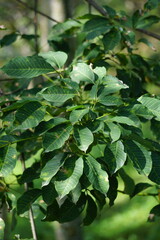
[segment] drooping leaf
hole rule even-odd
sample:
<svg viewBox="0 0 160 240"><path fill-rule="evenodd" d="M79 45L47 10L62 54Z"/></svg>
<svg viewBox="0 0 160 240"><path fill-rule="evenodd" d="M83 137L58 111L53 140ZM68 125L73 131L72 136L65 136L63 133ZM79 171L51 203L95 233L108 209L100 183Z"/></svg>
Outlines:
<svg viewBox="0 0 160 240"><path fill-rule="evenodd" d="M99 191L104 194L108 194L107 193L109 187L108 176L107 172L102 169L101 165L96 159L89 155L86 159L85 164L84 171L91 184L93 185L93 187Z"/></svg>
<svg viewBox="0 0 160 240"><path fill-rule="evenodd" d="M152 161L150 152L140 144L136 142L131 140L127 140L126 142L125 140L125 146L127 153L129 157L133 163L134 167L136 168L139 173L147 175L151 172L152 165Z"/></svg>
<svg viewBox="0 0 160 240"><path fill-rule="evenodd" d="M52 129L52 131L50 131L44 134L43 141L43 147L45 148L45 152L49 152L60 148L64 145L66 141L69 137L72 130L72 126L71 125L67 125L63 124L65 125L60 125Z"/></svg>
<svg viewBox="0 0 160 240"><path fill-rule="evenodd" d="M97 215L97 206L95 202L92 197L88 195L87 198L87 202L86 215L84 219L83 220L83 224L86 226L91 224L95 219Z"/></svg>
<svg viewBox="0 0 160 240"><path fill-rule="evenodd" d="M0 152L0 167L1 167L0 171L0 175L1 177L5 177L9 175L13 170L16 164L17 159L17 155L16 144L10 144L7 146L2 148Z"/></svg>
<svg viewBox="0 0 160 240"><path fill-rule="evenodd" d="M92 132L86 127L76 126L74 129L74 137L77 143L78 148L83 151L86 152L89 146L90 146L94 139L93 136Z"/></svg>
<svg viewBox="0 0 160 240"><path fill-rule="evenodd" d="M136 196L137 194L150 187L152 187L152 185L148 183L139 183L135 185L135 187L134 191L131 196L132 197Z"/></svg>
<svg viewBox="0 0 160 240"><path fill-rule="evenodd" d="M95 189L93 190L90 191L90 192L92 195L96 200L96 202L100 210L102 210L102 209L106 203L106 199L105 195Z"/></svg>
<svg viewBox="0 0 160 240"><path fill-rule="evenodd" d="M133 179L126 173L122 167L118 172L124 183L124 193L130 195L130 197L133 193L135 188L135 184Z"/></svg>
<svg viewBox="0 0 160 240"><path fill-rule="evenodd" d="M152 152L151 156L152 158L152 168L150 173L148 177L150 180L158 184L160 184L160 173L159 175L160 169L160 156L158 152Z"/></svg>
<svg viewBox="0 0 160 240"><path fill-rule="evenodd" d="M109 177L109 189L107 193L107 197L109 198L109 205L112 206L114 205L114 202L117 197L118 193L117 188L118 190L118 181L116 177L116 176L113 175Z"/></svg>
<svg viewBox="0 0 160 240"><path fill-rule="evenodd" d="M30 102L25 104L20 108L17 111L15 115L15 119L16 129L20 130L21 129L27 129L35 127L42 121L45 115L45 111L46 107L44 105L43 107L41 103L34 101L36 102Z"/></svg>
<svg viewBox="0 0 160 240"><path fill-rule="evenodd" d="M63 164L65 160L64 154L60 153L61 154L56 155L46 163L46 164L41 171L41 173L40 178L47 182L51 182L49 181L51 180L53 176L55 176L58 171Z"/></svg>
<svg viewBox="0 0 160 240"><path fill-rule="evenodd" d="M122 142L120 141L116 141L118 142L115 142L106 147L105 150L104 160L106 163L108 167L111 174L115 173L118 170L123 166L126 160L126 153L124 151L124 147Z"/></svg>
<svg viewBox="0 0 160 240"><path fill-rule="evenodd" d="M70 195L71 193L72 202L76 204L80 197L82 192L81 191L81 185L79 181L78 183L74 189L72 191L71 189Z"/></svg>
<svg viewBox="0 0 160 240"><path fill-rule="evenodd" d="M120 138L121 132L121 131L117 124L111 123L113 122L108 122L107 125L109 127L110 131L110 136L112 140L112 143L116 141Z"/></svg>
<svg viewBox="0 0 160 240"><path fill-rule="evenodd" d="M120 31L114 28L112 30L105 34L102 40L103 42L105 52L106 51L113 50L119 43L121 39L121 35Z"/></svg>
<svg viewBox="0 0 160 240"><path fill-rule="evenodd" d="M64 88L57 86L53 86L51 87L45 88L39 92L38 91L38 96L42 96L44 99L50 102L61 103L63 103L69 99L73 98L76 94L76 92L74 90L66 88Z"/></svg>
<svg viewBox="0 0 160 240"><path fill-rule="evenodd" d="M83 117L84 116L89 112L89 109L76 109L72 111L70 115L69 119L73 124L79 121L81 121L81 120Z"/></svg>
<svg viewBox="0 0 160 240"><path fill-rule="evenodd" d="M65 63L67 59L67 54L65 52L57 51L58 52L48 51L50 52L39 53L39 56L43 57L52 67L62 68Z"/></svg>
<svg viewBox="0 0 160 240"><path fill-rule="evenodd" d="M58 196L57 192L56 192L54 184L51 182L49 184L42 187L42 196L44 201L47 205L51 205Z"/></svg>
<svg viewBox="0 0 160 240"><path fill-rule="evenodd" d="M73 70L70 75L70 76L72 80L73 81L74 81L78 83L81 81L85 82L89 82L93 83L95 79L95 76L93 71L92 70L87 64L83 63L79 63L75 66L74 66Z"/></svg>
<svg viewBox="0 0 160 240"><path fill-rule="evenodd" d="M57 200L54 200L52 204L48 206L47 205L47 210L45 218L42 219L42 221L50 221L48 222L53 221L58 221L59 219L59 206L57 202Z"/></svg>
<svg viewBox="0 0 160 240"><path fill-rule="evenodd" d="M69 192L75 188L79 181L79 180L83 173L83 160L81 157L79 158L75 161L75 166L71 176L65 180L63 181L64 180L59 181L55 181L55 187L58 193L60 198L62 198L68 194Z"/></svg>
<svg viewBox="0 0 160 240"><path fill-rule="evenodd" d="M28 211L31 206L31 205L41 194L41 190L39 189L34 188L34 189L29 190L25 192L18 198L17 203L17 211L18 215L21 214L22 214L27 211Z"/></svg>
<svg viewBox="0 0 160 240"><path fill-rule="evenodd" d="M31 56L27 57L17 57L11 60L5 65L1 68L2 71L9 75L13 77L22 78L31 78L36 77L42 74L48 73L53 71L53 67L48 63L41 57L37 56Z"/></svg>

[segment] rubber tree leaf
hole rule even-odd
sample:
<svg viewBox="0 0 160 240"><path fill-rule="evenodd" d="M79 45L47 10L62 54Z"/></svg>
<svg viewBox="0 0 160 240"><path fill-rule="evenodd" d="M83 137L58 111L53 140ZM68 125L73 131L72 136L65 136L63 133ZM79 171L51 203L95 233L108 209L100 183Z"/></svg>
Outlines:
<svg viewBox="0 0 160 240"><path fill-rule="evenodd" d="M67 54L65 52L57 51L58 52L48 51L50 52L41 53L37 54L42 57L53 67L62 68L64 65L67 59Z"/></svg>
<svg viewBox="0 0 160 240"><path fill-rule="evenodd" d="M45 115L45 111L46 107L44 105L43 107L41 103L34 101L36 102L30 102L23 105L22 107L18 109L15 115L15 121L16 129L27 129L35 127L42 121Z"/></svg>
<svg viewBox="0 0 160 240"><path fill-rule="evenodd" d="M160 99L157 99L153 97L149 97L144 95L145 96L141 96L138 100L140 103L146 107L147 107L148 110L152 112L154 116L156 116L160 121Z"/></svg>
<svg viewBox="0 0 160 240"><path fill-rule="evenodd" d="M77 145L78 148L82 151L86 152L88 148L92 143L94 139L93 136L92 132L88 129L90 128L85 127L77 126L74 129L74 137L76 141Z"/></svg>
<svg viewBox="0 0 160 240"><path fill-rule="evenodd" d="M93 187L99 191L104 194L108 194L107 193L109 187L108 176L107 172L103 170L101 165L96 159L91 156L89 156L86 158L84 170L85 174L89 180Z"/></svg>
<svg viewBox="0 0 160 240"><path fill-rule="evenodd" d="M39 76L39 75L51 72L54 70L52 66L48 63L41 57L37 56L30 56L28 57L18 57L14 58L1 68L2 71L9 75L13 77L22 78L31 78Z"/></svg>
<svg viewBox="0 0 160 240"><path fill-rule="evenodd" d="M9 144L9 145L3 148L1 148L0 155L0 167L1 165L0 175L1 177L5 177L12 173L13 170L16 164L17 156L16 144Z"/></svg>
<svg viewBox="0 0 160 240"><path fill-rule="evenodd" d="M70 115L69 119L73 124L79 121L81 121L81 120L83 117L84 116L89 112L89 109L75 109L77 110L73 110Z"/></svg>
<svg viewBox="0 0 160 240"><path fill-rule="evenodd" d="M78 63L77 65L73 67L73 71L71 72L70 76L72 80L73 81L74 81L78 83L81 81L93 83L95 79L95 77L94 73L90 67L91 66L86 65L88 64L82 63Z"/></svg>
<svg viewBox="0 0 160 240"><path fill-rule="evenodd" d="M108 167L111 174L115 173L118 170L123 166L126 160L126 156L127 156L125 152L124 151L124 147L122 142L120 141L116 141L118 142L115 142L106 147L105 150L104 160L106 163Z"/></svg>
<svg viewBox="0 0 160 240"><path fill-rule="evenodd" d="M18 198L17 203L17 211L18 215L21 214L22 214L27 211L28 211L31 206L31 205L41 194L41 190L39 189L35 189L37 188L33 189L27 191L22 194L20 198Z"/></svg>
<svg viewBox="0 0 160 240"><path fill-rule="evenodd" d="M43 137L43 146L45 150L45 152L49 152L60 148L64 145L66 141L69 137L72 130L72 126L70 125L60 125L52 129L52 131L46 132Z"/></svg>
<svg viewBox="0 0 160 240"><path fill-rule="evenodd" d="M60 198L62 198L68 194L69 192L75 188L79 181L79 180L83 173L83 160L80 156L80 158L76 160L74 169L71 176L65 180L57 181L54 182L55 184L56 191L58 192Z"/></svg>
<svg viewBox="0 0 160 240"><path fill-rule="evenodd" d="M85 218L83 220L83 224L86 226L91 224L95 219L97 215L97 206L95 202L92 197L88 195L87 197L87 201L86 214Z"/></svg>
<svg viewBox="0 0 160 240"><path fill-rule="evenodd" d="M76 94L76 92L74 90L66 88L64 88L57 86L51 86L53 87L49 87L44 89L37 94L39 96L41 96L46 100L50 102L63 103L69 99L73 98Z"/></svg>
<svg viewBox="0 0 160 240"><path fill-rule="evenodd" d="M160 154L156 152L152 152L151 156L152 158L152 168L150 173L148 177L150 180L158 184L160 184L160 173L159 175L160 171L160 159L159 161L160 157Z"/></svg>
<svg viewBox="0 0 160 240"><path fill-rule="evenodd" d="M102 39L105 51L108 51L114 49L119 43L121 39L121 35L119 30L113 28L112 30L104 35L103 39Z"/></svg>
<svg viewBox="0 0 160 240"><path fill-rule="evenodd" d="M121 131L119 127L117 127L119 126L111 122L108 122L107 125L109 128L110 132L110 136L112 140L112 143L116 141L120 138L121 134Z"/></svg>
<svg viewBox="0 0 160 240"><path fill-rule="evenodd" d="M131 140L126 140L124 144L125 144L125 148L127 152L128 156L131 160L132 161L134 166L140 174L144 174L148 176L151 171L152 165L152 161L150 152L144 147L140 144L136 142Z"/></svg>
<svg viewBox="0 0 160 240"><path fill-rule="evenodd" d="M50 181L53 177L54 176L55 176L58 171L63 164L65 159L64 156L64 154L60 153L62 154L59 154L55 156L47 162L45 166L42 169L41 173L40 178L47 182L51 182Z"/></svg>

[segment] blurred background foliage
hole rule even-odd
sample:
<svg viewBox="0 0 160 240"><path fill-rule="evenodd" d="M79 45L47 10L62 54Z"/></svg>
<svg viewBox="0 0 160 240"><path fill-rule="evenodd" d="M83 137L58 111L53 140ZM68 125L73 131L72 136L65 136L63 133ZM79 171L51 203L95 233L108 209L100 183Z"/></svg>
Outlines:
<svg viewBox="0 0 160 240"><path fill-rule="evenodd" d="M159 240L159 221L151 223L147 222L150 210L158 201L152 196L138 196L131 199L120 192L114 206L110 208L111 207L106 206L102 213L92 225L85 227L83 231L85 240ZM35 51L35 41L33 36L35 33L35 20L34 11L22 4L21 1L13 0L8 1L4 0L0 0L0 10L1 20L0 25L6 29L0 32L1 45L0 54L0 64L1 66L13 57L23 55L21 56L32 55ZM38 10L44 13L60 22L69 17L75 18L88 13L88 9L87 5L84 1L80 0L38 0ZM55 23L42 15L38 14L37 24L38 22L38 37L39 51L42 52L50 50L47 40L51 28ZM132 14L136 9L140 9L145 2L144 0L115 0L99 0L98 3L102 5L108 5L118 10L126 11L128 15ZM40 215L37 222L38 235L40 240L49 240L54 239L55 230L57 226L56 223L47 223L41 222L41 215ZM150 49L142 43L138 51L144 56L142 57L151 58L154 54L154 58L159 57L160 52L160 42L154 38L148 37L155 48ZM18 233L22 236L31 237L30 227L27 218L19 218L15 229L14 230L10 239L13 239L13 236ZM148 182L147 179L137 174L133 169L127 166L126 171L138 182ZM146 85L147 90L152 93L159 94L160 90L159 86L149 82ZM12 40L12 44L9 42L3 46L4 36L8 34L13 34ZM28 7L34 8L34 0L27 1L27 0L22 3L26 3ZM159 32L159 25L154 25L150 31ZM13 183L13 189L9 190L12 194L21 190L15 188ZM144 126L144 131L147 136L151 134L148 131L148 126ZM156 14L160 16L160 9L156 9ZM18 165L15 171L21 171ZM121 182L121 190L123 190L124 186ZM30 163L34 161L33 159L29 159ZM15 180L11 179L8 179L9 182ZM91 12L96 12L93 8ZM10 216L7 221L11 221Z"/></svg>

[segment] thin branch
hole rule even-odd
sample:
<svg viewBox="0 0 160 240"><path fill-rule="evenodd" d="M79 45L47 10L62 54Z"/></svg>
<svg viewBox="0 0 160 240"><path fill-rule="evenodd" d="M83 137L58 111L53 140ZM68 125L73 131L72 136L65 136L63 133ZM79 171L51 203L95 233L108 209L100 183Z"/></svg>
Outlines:
<svg viewBox="0 0 160 240"><path fill-rule="evenodd" d="M32 235L34 240L38 240L37 235L35 223L34 219L34 215L33 212L32 207L30 207L29 212L30 226L31 224ZM25 160L24 153L21 153L21 160L23 171L26 169ZM25 191L29 190L28 189L28 185L29 184L25 183L24 184Z"/></svg>
<svg viewBox="0 0 160 240"><path fill-rule="evenodd" d="M108 17L108 14L106 10L100 6L93 0L84 0L87 2L91 5L100 13L104 16ZM158 40L160 40L160 35L156 34L144 29L135 29L135 30L144 34L152 37Z"/></svg>
<svg viewBox="0 0 160 240"><path fill-rule="evenodd" d="M41 15L45 17L54 22L58 23L60 22L56 20L42 12L38 10L36 12ZM20 0L14 0L21 4L25 6L27 8L34 11L35 9L32 7L31 7L27 4Z"/></svg>

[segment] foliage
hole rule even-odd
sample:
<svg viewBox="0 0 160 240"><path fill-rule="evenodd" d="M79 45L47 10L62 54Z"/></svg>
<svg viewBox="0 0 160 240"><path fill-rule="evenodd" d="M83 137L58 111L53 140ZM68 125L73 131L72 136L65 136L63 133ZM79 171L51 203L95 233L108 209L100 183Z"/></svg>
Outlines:
<svg viewBox="0 0 160 240"><path fill-rule="evenodd" d="M85 15L76 20L67 20L63 23L58 23L53 27L49 36L49 42L53 50L46 53L42 53L28 57L17 57L11 60L1 68L3 72L14 78L16 82L21 81L26 82L18 91L7 96L2 96L1 107L0 155L1 165L1 178L3 182L12 174L17 162L21 161L24 163L39 151L40 157L32 162L32 166L26 168L22 174L15 175L17 184L28 184L29 189L21 194L16 203L17 214L24 216L25 212L36 205L44 215L43 221L58 221L62 223L73 220L82 214L84 226L91 224L106 203L106 197L112 206L119 190L118 179L122 179L125 187L123 193L127 194L132 197L149 188L154 188L157 184L157 191L152 195L158 197L158 185L160 184L159 165L160 150L159 135L156 129L160 121L159 109L160 105L160 97L151 95L144 90L144 82L149 81L159 83L160 76L156 69L160 67L158 61L153 59L146 59L136 53L140 42L152 46L148 39L140 38L134 34L137 29L145 29L158 22L160 18L151 14L150 11L158 6L159 1L148 0L141 12L137 11L131 16L105 6L108 13L108 17L91 14ZM123 167L131 162L139 174L143 174L151 180L153 184L139 183L135 185L134 180L124 171ZM143 126L144 122L151 122L151 127L154 133L155 139L146 139L143 133ZM10 207L15 208L8 191L2 183L1 196L2 204L7 201ZM5 36L1 41L2 47L11 43L16 40L16 35ZM37 76L41 78L41 83L36 85L33 89L28 89L27 85L34 77L36 82ZM72 62L70 58L71 46L70 42L76 42L76 50ZM151 214L159 217L159 204L151 210Z"/></svg>

